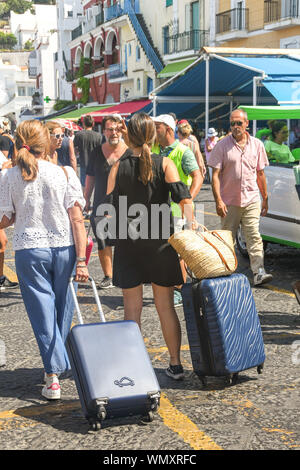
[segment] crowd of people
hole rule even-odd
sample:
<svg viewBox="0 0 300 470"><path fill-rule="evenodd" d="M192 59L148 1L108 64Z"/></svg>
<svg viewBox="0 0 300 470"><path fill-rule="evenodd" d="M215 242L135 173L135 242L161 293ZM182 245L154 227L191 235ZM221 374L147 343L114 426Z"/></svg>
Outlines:
<svg viewBox="0 0 300 470"><path fill-rule="evenodd" d="M23 301L37 341L45 371L45 383L41 394L48 399L58 399L61 395L59 375L71 368L64 344L72 323L73 302L68 289L69 279L72 274L76 282L87 282L89 274L85 256L87 238L83 214L91 212L90 222L97 242L98 254L104 277L97 286L102 290L115 286L122 289L124 302L124 319L136 321L141 326L143 298L143 283L151 284L155 303L170 358L166 374L176 380L183 379L184 373L180 358L181 330L175 307L182 304L181 287L187 279L185 266L169 243L167 238L176 230L197 228L193 207L193 202L201 189L208 166L211 170L211 180L217 213L221 219L222 227L235 233L241 223L245 235L255 286L272 280L272 275L265 272L262 241L259 231L259 218L268 212L268 198L264 169L268 164L266 149L260 139L249 136L247 115L242 110L235 110L230 117L230 132L218 141L216 129L210 128L205 144L205 159L188 120L177 121L175 115L167 114L152 118L144 113L136 113L126 124L118 114L104 117L101 125L102 135L94 131L92 118L88 115L83 118L83 130L69 137L59 121L49 121L44 124L37 120L23 121L17 128L13 147L0 139L3 161L0 176L0 286L2 281L1 262L6 243L5 229L14 224L13 241L16 268ZM122 209L120 201L125 198L130 208L138 206L145 208L146 231L142 237L132 235L141 223L141 211L126 213L126 234L110 233L107 228L111 222L109 207L114 207L118 227ZM166 222L162 215L158 220L158 232L153 236L152 207L157 206L168 206L167 218L168 236L162 228ZM5 278L4 282L14 287L18 285ZM76 155L80 166L80 174L78 178ZM279 146L276 130L273 137ZM108 208L108 212L100 212L103 207Z"/></svg>

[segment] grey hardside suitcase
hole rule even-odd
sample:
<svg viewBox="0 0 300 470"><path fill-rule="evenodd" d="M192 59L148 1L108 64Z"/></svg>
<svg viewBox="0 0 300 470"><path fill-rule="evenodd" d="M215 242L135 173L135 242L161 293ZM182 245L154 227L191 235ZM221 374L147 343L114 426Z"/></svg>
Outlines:
<svg viewBox="0 0 300 470"><path fill-rule="evenodd" d="M101 429L101 422L106 418L113 418L137 415L141 415L146 421L153 421L154 413L158 408L160 399L160 388L147 351L139 327L135 321L120 321L106 322L95 283L90 277L94 295L100 316L101 323L84 324L72 280L70 282L70 288L73 296L79 324L73 327L68 336L66 345L74 378L78 392L83 412L93 430Z"/></svg>

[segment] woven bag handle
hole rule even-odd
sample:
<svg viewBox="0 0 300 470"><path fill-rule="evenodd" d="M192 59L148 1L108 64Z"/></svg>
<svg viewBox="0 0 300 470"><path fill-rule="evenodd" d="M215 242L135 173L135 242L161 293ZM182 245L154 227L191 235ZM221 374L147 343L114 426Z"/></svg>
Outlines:
<svg viewBox="0 0 300 470"><path fill-rule="evenodd" d="M234 257L235 261L235 269L237 268L238 262L234 249L223 239L219 233L220 232L213 230L215 231L211 231L212 234L218 238L230 249Z"/></svg>
<svg viewBox="0 0 300 470"><path fill-rule="evenodd" d="M224 257L217 247L211 242L200 232L196 232L198 236L199 236L206 242L215 249L224 265L229 272L230 270L230 269ZM235 269L237 268L238 262L234 251L231 247L220 235L217 231L210 231L206 229L206 231L210 233L214 236L216 237L224 243L230 250L233 254L235 261Z"/></svg>
<svg viewBox="0 0 300 470"><path fill-rule="evenodd" d="M208 228L201 224L198 224L198 227L202 227L203 231L206 232L210 233L215 236L225 244L231 251L234 257L235 261L235 269L237 268L238 262L234 251L230 245L226 242L216 230L210 231ZM202 235L201 234L203 233L196 230L197 235L201 235L203 239L213 247L218 253L222 261L227 269L230 270L226 261L223 256L217 248Z"/></svg>

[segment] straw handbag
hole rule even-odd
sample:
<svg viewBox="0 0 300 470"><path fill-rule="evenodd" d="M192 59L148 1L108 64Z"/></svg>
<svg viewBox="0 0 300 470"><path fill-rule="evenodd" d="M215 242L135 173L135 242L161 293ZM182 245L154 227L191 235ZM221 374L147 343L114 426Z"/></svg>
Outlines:
<svg viewBox="0 0 300 470"><path fill-rule="evenodd" d="M184 261L189 269L197 279L211 278L230 275L237 269L237 259L235 253L232 232L227 230L217 230L209 231L206 227L202 226L203 232L188 230L184 230L176 233L171 236L168 241Z"/></svg>

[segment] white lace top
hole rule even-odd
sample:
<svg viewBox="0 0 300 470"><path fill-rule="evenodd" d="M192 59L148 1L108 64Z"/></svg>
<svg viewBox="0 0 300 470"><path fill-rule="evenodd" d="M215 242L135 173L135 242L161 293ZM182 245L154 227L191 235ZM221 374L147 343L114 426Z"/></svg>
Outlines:
<svg viewBox="0 0 300 470"><path fill-rule="evenodd" d="M70 167L65 167L68 174L68 180L61 167L47 161L38 160L38 177L33 181L24 181L18 166L1 172L0 183L0 222L5 214L9 219L15 212L16 216L14 225L13 250L70 246L74 244L70 221L67 210L75 205L76 200L83 209L85 203L80 182L74 170Z"/></svg>

